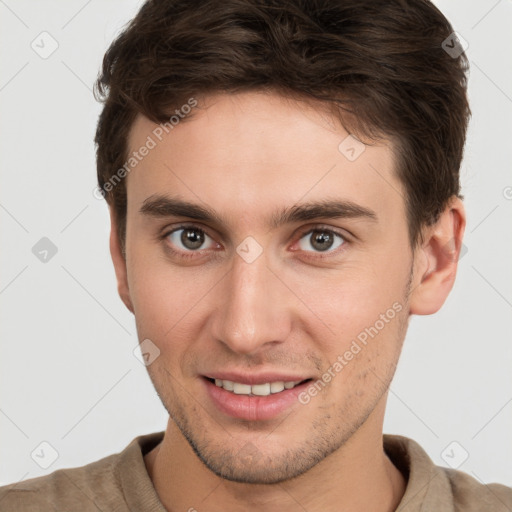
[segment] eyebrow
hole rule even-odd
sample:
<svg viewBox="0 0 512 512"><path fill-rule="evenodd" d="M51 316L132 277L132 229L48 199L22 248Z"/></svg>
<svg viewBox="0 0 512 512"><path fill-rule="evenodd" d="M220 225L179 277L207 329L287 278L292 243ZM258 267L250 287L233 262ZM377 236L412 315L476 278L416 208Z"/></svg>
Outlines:
<svg viewBox="0 0 512 512"><path fill-rule="evenodd" d="M294 205L276 212L269 217L268 224L273 229L285 224L323 218L335 219L340 218L361 218L377 222L377 214L372 210L347 200L326 199L318 201ZM178 217L185 217L196 220L214 223L221 225L225 222L213 209L179 199L161 195L152 195L144 201L139 211L142 215L155 218Z"/></svg>

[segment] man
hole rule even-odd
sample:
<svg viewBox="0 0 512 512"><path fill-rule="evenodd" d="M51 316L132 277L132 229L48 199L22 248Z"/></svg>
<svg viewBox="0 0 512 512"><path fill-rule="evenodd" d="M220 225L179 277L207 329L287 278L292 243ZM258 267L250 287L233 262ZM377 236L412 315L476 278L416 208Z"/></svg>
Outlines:
<svg viewBox="0 0 512 512"><path fill-rule="evenodd" d="M363 1L229 0L221 2L148 1L107 52L97 87L105 102L96 134L99 189L108 201L111 217L111 251L121 299L134 316L149 375L170 417L166 432L137 437L123 452L79 468L66 469L0 489L0 505L7 510L289 511L294 510L406 511L511 510L512 489L496 484L484 486L465 473L436 467L417 443L401 436L382 436L386 400L411 315L429 315L439 310L453 286L466 221L460 196L459 171L469 113L466 96L466 58L443 50L444 40L456 47L452 26L433 5L425 1Z"/></svg>

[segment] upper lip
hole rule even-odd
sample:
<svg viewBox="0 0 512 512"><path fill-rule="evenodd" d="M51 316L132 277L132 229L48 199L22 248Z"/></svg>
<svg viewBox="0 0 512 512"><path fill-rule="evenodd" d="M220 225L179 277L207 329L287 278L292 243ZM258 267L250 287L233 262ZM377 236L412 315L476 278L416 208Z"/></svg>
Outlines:
<svg viewBox="0 0 512 512"><path fill-rule="evenodd" d="M310 378L312 377L301 375L284 374L275 372L267 372L255 374L243 373L231 371L220 371L218 372L213 372L203 375L206 377L214 379L227 380L238 383L252 385L276 382L299 382Z"/></svg>

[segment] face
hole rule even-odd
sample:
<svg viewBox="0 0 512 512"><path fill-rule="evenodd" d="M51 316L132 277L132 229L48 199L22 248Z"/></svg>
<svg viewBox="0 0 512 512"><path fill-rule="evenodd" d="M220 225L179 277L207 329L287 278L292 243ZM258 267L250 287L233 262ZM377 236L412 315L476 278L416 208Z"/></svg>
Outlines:
<svg viewBox="0 0 512 512"><path fill-rule="evenodd" d="M161 141L153 135L158 126L142 116L137 119L129 136L130 151L138 150L151 137L157 143L127 176L126 268L120 287L123 298L135 315L139 340L151 340L161 353L147 369L167 412L203 462L212 472L226 479L250 483L273 483L300 475L340 449L357 431L381 428L386 392L399 356L409 314L408 293L414 256L409 244L403 187L395 175L395 161L390 144L368 145L355 160L361 144L348 138L348 133L318 108L273 94L253 93L211 96L194 108L193 117L177 124ZM305 382L283 392L281 382ZM213 383L235 381L233 392Z"/></svg>

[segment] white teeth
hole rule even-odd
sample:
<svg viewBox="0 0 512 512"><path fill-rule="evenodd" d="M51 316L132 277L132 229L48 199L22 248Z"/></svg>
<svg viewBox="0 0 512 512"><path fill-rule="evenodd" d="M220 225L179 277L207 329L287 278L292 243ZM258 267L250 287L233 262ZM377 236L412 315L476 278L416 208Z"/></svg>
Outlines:
<svg viewBox="0 0 512 512"><path fill-rule="evenodd" d="M260 396L268 396L271 392L271 384L269 383L264 383L266 384L254 385L250 386L252 394Z"/></svg>
<svg viewBox="0 0 512 512"><path fill-rule="evenodd" d="M223 388L229 391L233 391L234 389L234 382L226 380L223 380L222 383Z"/></svg>
<svg viewBox="0 0 512 512"><path fill-rule="evenodd" d="M240 395L246 395L267 396L271 394L278 393L286 389L291 389L303 381L292 381L286 382L280 381L255 385L242 384L227 380L215 379L215 385L218 387L223 387L225 390L233 392Z"/></svg>
<svg viewBox="0 0 512 512"><path fill-rule="evenodd" d="M280 381L282 382L274 382L270 384L270 389L271 393L275 393L283 391L285 389L284 382Z"/></svg>
<svg viewBox="0 0 512 512"><path fill-rule="evenodd" d="M250 394L251 392L251 386L246 384L234 383L234 387L233 392L236 394Z"/></svg>

